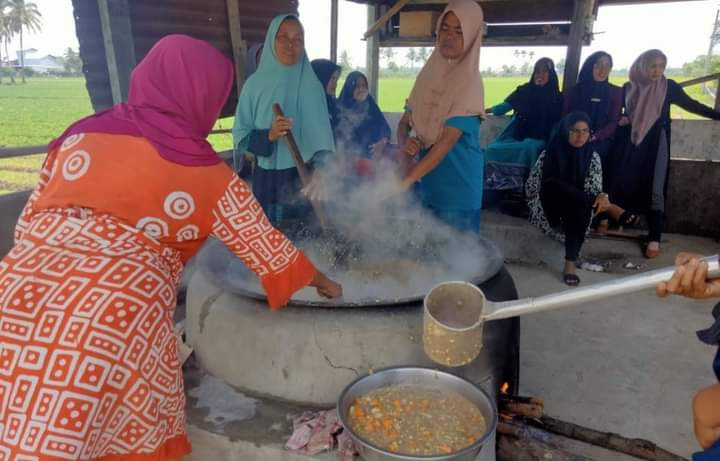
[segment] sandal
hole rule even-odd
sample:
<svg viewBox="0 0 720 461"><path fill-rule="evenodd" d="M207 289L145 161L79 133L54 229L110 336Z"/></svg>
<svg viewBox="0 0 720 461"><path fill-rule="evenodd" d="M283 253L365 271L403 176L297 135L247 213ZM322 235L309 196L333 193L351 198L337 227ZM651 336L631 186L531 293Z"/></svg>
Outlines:
<svg viewBox="0 0 720 461"><path fill-rule="evenodd" d="M624 227L634 227L640 224L640 217L628 211L624 211L620 216L618 220L619 224Z"/></svg>
<svg viewBox="0 0 720 461"><path fill-rule="evenodd" d="M576 286L580 284L580 279L576 274L564 273L563 274L563 280L565 284L572 287Z"/></svg>

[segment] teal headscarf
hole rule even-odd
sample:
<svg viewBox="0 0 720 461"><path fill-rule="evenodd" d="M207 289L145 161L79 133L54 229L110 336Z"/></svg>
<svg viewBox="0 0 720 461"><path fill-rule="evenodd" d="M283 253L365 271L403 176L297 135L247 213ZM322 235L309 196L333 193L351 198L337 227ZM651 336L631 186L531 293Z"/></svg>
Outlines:
<svg viewBox="0 0 720 461"><path fill-rule="evenodd" d="M275 17L270 24L265 40L259 67L244 84L236 111L233 131L234 145L238 152L247 152L251 130L270 128L274 117L272 107L275 102L280 104L286 116L293 119L293 134L303 157L306 162L319 152L334 151L333 135L329 120L325 91L315 74L305 52L297 64L290 66L284 65L278 61L275 46L275 37L282 22L287 18L298 18L294 15L286 14ZM268 157L257 157L259 166L264 169L275 170L293 168L294 164L285 139L278 139L274 154Z"/></svg>

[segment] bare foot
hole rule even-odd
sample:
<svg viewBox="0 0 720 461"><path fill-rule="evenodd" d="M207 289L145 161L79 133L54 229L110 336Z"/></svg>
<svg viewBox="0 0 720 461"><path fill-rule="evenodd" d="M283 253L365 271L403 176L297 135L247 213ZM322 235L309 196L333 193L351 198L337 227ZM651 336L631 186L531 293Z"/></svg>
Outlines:
<svg viewBox="0 0 720 461"><path fill-rule="evenodd" d="M564 266L563 273L571 274L575 274L576 272L576 265L574 261L570 261L566 260Z"/></svg>
<svg viewBox="0 0 720 461"><path fill-rule="evenodd" d="M647 246L646 250L645 251L645 257L650 259L655 258L660 254L660 243L656 241L650 241Z"/></svg>
<svg viewBox="0 0 720 461"><path fill-rule="evenodd" d="M619 221L621 217L625 210L618 206L613 204L610 204L605 211L614 221Z"/></svg>
<svg viewBox="0 0 720 461"><path fill-rule="evenodd" d="M609 221L606 219L602 219L604 220L599 221L598 225L596 229L597 233L601 235L606 235L609 229Z"/></svg>

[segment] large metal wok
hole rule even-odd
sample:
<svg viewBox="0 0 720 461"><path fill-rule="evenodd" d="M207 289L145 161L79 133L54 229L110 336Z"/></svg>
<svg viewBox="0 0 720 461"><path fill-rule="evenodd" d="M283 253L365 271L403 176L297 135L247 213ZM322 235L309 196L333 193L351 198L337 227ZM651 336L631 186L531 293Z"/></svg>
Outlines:
<svg viewBox="0 0 720 461"><path fill-rule="evenodd" d="M297 293L290 301L290 305L311 307L332 308L381 306L397 306L420 303L430 287L445 280L464 280L477 285L491 278L502 268L503 258L497 246L489 240L477 236L442 234L428 237L420 226L411 226L406 222L398 224L397 232L402 233L396 242L377 240L358 244L347 236L337 237L327 231L318 235L289 232L297 245L306 252L321 270L343 283L345 295L342 299L325 300L320 298L309 287ZM265 294L256 276L218 240L210 239L198 255L198 267L217 285L224 290L257 300L266 300ZM418 276L404 287L402 282L393 287L394 280L383 279L382 269L391 267L399 261L403 261L420 271L428 271L428 277ZM362 280L353 280L353 268L365 262L371 260L379 273L377 280L367 277L355 277ZM377 290L373 289L373 282L377 285Z"/></svg>

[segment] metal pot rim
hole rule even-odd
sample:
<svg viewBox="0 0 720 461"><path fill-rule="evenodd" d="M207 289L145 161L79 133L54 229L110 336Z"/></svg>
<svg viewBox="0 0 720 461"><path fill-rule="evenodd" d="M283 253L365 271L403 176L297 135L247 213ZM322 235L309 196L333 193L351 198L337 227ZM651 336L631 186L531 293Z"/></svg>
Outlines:
<svg viewBox="0 0 720 461"><path fill-rule="evenodd" d="M487 300L482 290L475 284L464 281L447 281L445 282L441 282L433 286L428 292L423 301L423 310L426 315L445 330L461 333L474 330L481 326L484 322L482 314L483 309L481 308L479 318L474 324L461 328L454 327L447 325L436 318L430 311L428 307L428 299L434 290L445 285L462 285L467 287L478 293L481 297L484 306Z"/></svg>
<svg viewBox="0 0 720 461"><path fill-rule="evenodd" d="M376 370L371 374L361 376L355 379L345 387L338 397L337 406L338 417L345 430L347 430L351 437L355 442L377 451L381 454L385 456L393 457L398 460L407 461L415 461L419 459L425 461L448 461L462 455L468 454L481 448L495 432L498 421L498 415L496 407L492 399L485 390L468 380L462 377L435 368L415 366L394 366ZM342 410L342 402L349 391L358 383L371 376L397 370L415 371L416 370L433 372L455 380L462 381L474 388L481 394L491 403L492 410L492 421L487 421L487 428L484 435L471 445L453 453L440 455L408 455L391 452L375 445L365 440L354 432L346 420L346 414Z"/></svg>

